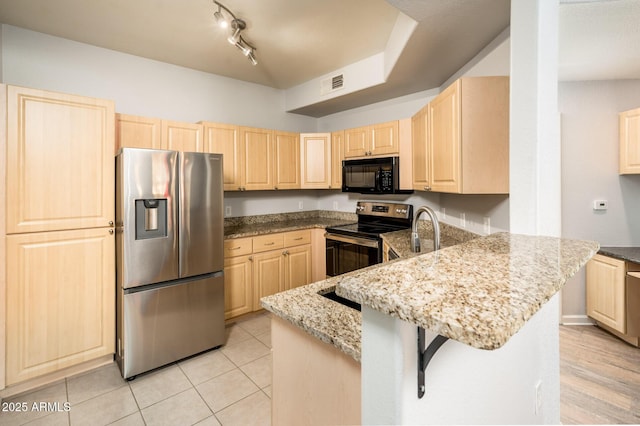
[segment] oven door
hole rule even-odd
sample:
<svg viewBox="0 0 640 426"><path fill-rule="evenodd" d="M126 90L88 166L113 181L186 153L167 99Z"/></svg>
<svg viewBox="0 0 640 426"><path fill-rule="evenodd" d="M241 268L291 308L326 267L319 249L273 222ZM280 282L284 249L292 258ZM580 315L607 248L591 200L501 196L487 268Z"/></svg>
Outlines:
<svg viewBox="0 0 640 426"><path fill-rule="evenodd" d="M375 264L382 262L381 242L377 239L366 238L326 232L325 236L326 240L326 273L328 277L340 275L349 272Z"/></svg>

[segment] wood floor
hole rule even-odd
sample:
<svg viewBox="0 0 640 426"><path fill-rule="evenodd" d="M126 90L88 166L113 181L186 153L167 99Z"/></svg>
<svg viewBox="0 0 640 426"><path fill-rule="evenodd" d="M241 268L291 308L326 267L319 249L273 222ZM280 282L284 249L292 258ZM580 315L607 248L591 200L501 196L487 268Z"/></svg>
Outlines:
<svg viewBox="0 0 640 426"><path fill-rule="evenodd" d="M640 424L640 350L616 338L595 326L560 326L560 360L561 412L561 423L566 424Z"/></svg>

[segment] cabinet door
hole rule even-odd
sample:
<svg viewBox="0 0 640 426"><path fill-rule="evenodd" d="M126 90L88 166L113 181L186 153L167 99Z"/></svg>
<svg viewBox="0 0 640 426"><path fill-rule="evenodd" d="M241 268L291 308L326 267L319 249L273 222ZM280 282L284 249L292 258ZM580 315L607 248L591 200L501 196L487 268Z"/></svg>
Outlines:
<svg viewBox="0 0 640 426"><path fill-rule="evenodd" d="M116 114L116 153L121 148L127 147L132 148L161 149L161 120L153 118L121 114Z"/></svg>
<svg viewBox="0 0 640 426"><path fill-rule="evenodd" d="M429 169L429 151L428 126L428 113L429 107L427 106L418 111L411 119L412 135L412 151L413 173L413 190L430 190Z"/></svg>
<svg viewBox="0 0 640 426"><path fill-rule="evenodd" d="M620 113L619 120L620 155L619 174L635 174L640 173L640 108Z"/></svg>
<svg viewBox="0 0 640 426"><path fill-rule="evenodd" d="M344 131L344 158L358 157L368 155L369 150L370 128L368 126L350 129Z"/></svg>
<svg viewBox="0 0 640 426"><path fill-rule="evenodd" d="M115 329L115 238L106 228L97 229L12 235L7 237L7 315L6 384L9 385L103 356L114 353Z"/></svg>
<svg viewBox="0 0 640 426"><path fill-rule="evenodd" d="M115 115L113 102L103 100L10 86L7 89L7 119L6 224L7 234L18 233L113 226L114 219L115 182L114 177Z"/></svg>
<svg viewBox="0 0 640 426"><path fill-rule="evenodd" d="M369 155L384 155L399 154L399 126L398 121L391 121L391 122L376 124L371 126L370 137L370 151Z"/></svg>
<svg viewBox="0 0 640 426"><path fill-rule="evenodd" d="M301 170L302 178L301 187L313 189L325 189L330 187L331 181L331 133L307 133L300 135L301 155Z"/></svg>
<svg viewBox="0 0 640 426"><path fill-rule="evenodd" d="M280 292L285 290L285 258L281 249L272 251L253 255L253 274L254 294L253 309L257 310L261 309L260 298Z"/></svg>
<svg viewBox="0 0 640 426"><path fill-rule="evenodd" d="M592 318L622 333L626 333L625 308L625 282L626 270L624 261L600 255L595 255L587 264L586 272L587 302L587 314Z"/></svg>
<svg viewBox="0 0 640 426"><path fill-rule="evenodd" d="M243 144L240 143L240 130L239 126L214 123L203 123L204 133L204 152L213 153L219 153L223 154L223 164L224 186L224 191L236 191L241 190L244 186L242 179L244 175L244 159Z"/></svg>
<svg viewBox="0 0 640 426"><path fill-rule="evenodd" d="M460 79L439 94L429 105L429 121L428 130L430 145L430 177L431 187L433 191L457 193L461 191L460 152L460 101L459 97L460 89Z"/></svg>
<svg viewBox="0 0 640 426"><path fill-rule="evenodd" d="M276 131L274 134L275 148L275 162L274 166L275 176L275 189L296 189L300 188L301 179L300 166L300 135L296 133Z"/></svg>
<svg viewBox="0 0 640 426"><path fill-rule="evenodd" d="M224 262L224 274L225 320L234 317L253 311L252 260L251 256L239 256L241 257L226 258Z"/></svg>
<svg viewBox="0 0 640 426"><path fill-rule="evenodd" d="M343 150L344 142L344 131L331 132L331 179L330 188L335 189L340 189L342 186L342 162L344 158Z"/></svg>
<svg viewBox="0 0 640 426"><path fill-rule="evenodd" d="M273 168L274 160L273 132L265 129L241 127L240 130L242 149L244 154L244 175L243 179L246 190L267 190L274 189L274 173Z"/></svg>
<svg viewBox="0 0 640 426"><path fill-rule="evenodd" d="M162 149L173 150L185 152L203 152L203 126L199 124L162 120Z"/></svg>
<svg viewBox="0 0 640 426"><path fill-rule="evenodd" d="M312 283L312 279L311 244L285 249L285 255L286 259L285 264L286 269L285 276L285 290L287 290Z"/></svg>

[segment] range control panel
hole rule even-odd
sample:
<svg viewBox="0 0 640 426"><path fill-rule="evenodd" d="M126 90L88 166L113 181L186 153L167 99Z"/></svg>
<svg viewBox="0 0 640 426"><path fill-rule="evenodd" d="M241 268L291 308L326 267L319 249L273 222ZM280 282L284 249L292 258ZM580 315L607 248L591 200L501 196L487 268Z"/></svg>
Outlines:
<svg viewBox="0 0 640 426"><path fill-rule="evenodd" d="M357 201L356 212L359 215L379 216L384 217L404 219L412 219L413 208L411 204L370 201Z"/></svg>

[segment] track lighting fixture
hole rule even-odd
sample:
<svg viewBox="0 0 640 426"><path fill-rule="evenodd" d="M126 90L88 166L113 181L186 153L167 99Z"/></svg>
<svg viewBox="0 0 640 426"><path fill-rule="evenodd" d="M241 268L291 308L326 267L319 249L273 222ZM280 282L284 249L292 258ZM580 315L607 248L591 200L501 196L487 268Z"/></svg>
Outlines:
<svg viewBox="0 0 640 426"><path fill-rule="evenodd" d="M257 61L255 57L255 52L257 49L243 38L241 33L246 27L246 22L243 20L238 18L226 7L217 1L213 0L214 4L218 6L218 10L214 14L214 18L217 24L218 25L223 28L230 28L231 32L227 39L229 43L236 46L249 60L254 66L257 65Z"/></svg>

